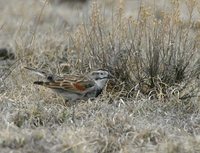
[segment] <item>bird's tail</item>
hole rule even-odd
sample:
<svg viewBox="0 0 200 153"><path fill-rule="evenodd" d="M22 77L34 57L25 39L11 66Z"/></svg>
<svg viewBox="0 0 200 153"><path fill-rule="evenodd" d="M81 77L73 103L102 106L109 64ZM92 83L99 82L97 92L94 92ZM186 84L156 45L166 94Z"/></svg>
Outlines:
<svg viewBox="0 0 200 153"><path fill-rule="evenodd" d="M47 74L46 72L32 68L28 67L24 67L24 68L29 70L36 74L41 76L48 80L49 81L53 82L55 77L55 76L51 74Z"/></svg>
<svg viewBox="0 0 200 153"><path fill-rule="evenodd" d="M50 84L50 82L37 81L36 80L33 84L44 86L49 86Z"/></svg>
<svg viewBox="0 0 200 153"><path fill-rule="evenodd" d="M24 67L24 68L29 70L36 74L37 74L43 77L47 77L47 76L46 72L42 71L32 68L28 67Z"/></svg>

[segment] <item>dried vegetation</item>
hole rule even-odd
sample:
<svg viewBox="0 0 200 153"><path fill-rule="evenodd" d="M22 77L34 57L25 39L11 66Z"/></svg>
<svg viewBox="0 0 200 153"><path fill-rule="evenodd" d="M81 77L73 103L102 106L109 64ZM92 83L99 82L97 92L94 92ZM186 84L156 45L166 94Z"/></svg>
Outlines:
<svg viewBox="0 0 200 153"><path fill-rule="evenodd" d="M90 9L87 17L83 16L77 24L70 24L64 17L57 13L55 8L46 1L19 1L15 4L10 0L6 5L4 1L0 2L6 9L0 7L0 12L5 15L0 17L0 46L8 48L15 54L14 59L7 59L0 62L1 69L0 110L0 152L103 152L152 152L176 153L200 152L200 117L199 113L200 107L199 89L200 85L199 79L200 75L200 47L199 40L200 32L198 20L194 19L194 14L200 14L200 2L196 0L181 1L176 0L170 1L168 10L162 10L153 5L149 7L141 3L138 7L135 16L126 16L126 0L115 1L114 8L109 15L99 1L89 1ZM116 78L111 80L103 94L96 99L81 103L76 107L76 124L71 122L71 108L64 105L62 98L56 95L50 90L35 86L31 83L38 77L23 69L24 65L46 70L53 74L63 75L67 73L86 73L94 69L103 68L108 69ZM181 5L185 6L186 16L183 20L181 12ZM72 13L70 18L75 19ZM111 4L111 0L106 3Z"/></svg>

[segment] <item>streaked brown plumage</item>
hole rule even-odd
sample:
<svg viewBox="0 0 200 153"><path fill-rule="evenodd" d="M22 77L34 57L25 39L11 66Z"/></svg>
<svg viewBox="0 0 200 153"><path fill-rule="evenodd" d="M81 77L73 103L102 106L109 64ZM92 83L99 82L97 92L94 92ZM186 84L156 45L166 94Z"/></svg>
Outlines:
<svg viewBox="0 0 200 153"><path fill-rule="evenodd" d="M36 70L37 69L30 68L24 67L46 78L47 81L35 81L34 84L43 86L49 88L62 95L65 99L73 102L74 101L84 99L82 100L86 100L93 97L97 97L102 91L106 84L110 76L108 72L104 70L100 70L94 71L85 76L81 75L67 75L63 77L60 77L52 75L48 75L45 72Z"/></svg>

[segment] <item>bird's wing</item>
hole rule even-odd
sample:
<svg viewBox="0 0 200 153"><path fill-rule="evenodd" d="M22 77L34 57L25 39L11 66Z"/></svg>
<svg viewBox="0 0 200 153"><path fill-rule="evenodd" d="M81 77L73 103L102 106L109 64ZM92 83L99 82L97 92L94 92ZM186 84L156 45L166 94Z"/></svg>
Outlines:
<svg viewBox="0 0 200 153"><path fill-rule="evenodd" d="M83 93L87 91L93 87L95 86L95 82L91 80L86 78L79 80L78 81L76 77L69 76L71 77L66 77L62 79L54 80L53 82L49 82L37 81L33 83L39 85L40 85L53 89L61 89L69 92L82 94Z"/></svg>
<svg viewBox="0 0 200 153"><path fill-rule="evenodd" d="M52 75L48 75L46 72L38 70L33 68L25 67L27 69L46 78L49 81L43 82L45 81L35 81L34 84L40 85L53 89L61 89L70 92L75 93L79 93L79 94L83 93L87 91L92 87L95 86L95 82L91 80L84 76L76 75L67 75L63 77L60 77Z"/></svg>

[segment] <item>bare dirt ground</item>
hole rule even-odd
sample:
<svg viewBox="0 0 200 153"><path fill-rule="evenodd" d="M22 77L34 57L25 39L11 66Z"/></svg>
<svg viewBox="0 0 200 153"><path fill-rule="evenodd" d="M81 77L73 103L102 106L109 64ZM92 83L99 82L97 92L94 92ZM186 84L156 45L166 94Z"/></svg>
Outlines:
<svg viewBox="0 0 200 153"><path fill-rule="evenodd" d="M0 58L0 153L47 153L98 152L163 153L200 153L200 119L199 74L200 68L199 35L198 10L200 1L186 1L173 2L152 0L143 2L134 0L121 1L103 0L98 2L90 1L83 3L77 2L58 3L41 0L0 0L0 48L6 48L14 57ZM67 73L86 73L97 68L105 67L111 69L116 78L102 95L95 99L80 103L76 108L76 125L72 121L72 108L66 106L63 99L48 89L42 87L34 86L32 82L40 78L24 69L24 65L47 70L52 73L60 75ZM167 67L171 64L176 64L176 68ZM171 60L164 64L166 57ZM157 50L161 58L157 59ZM192 20L190 14L194 7L192 14ZM160 28L151 28L155 26ZM141 52L141 56L137 56Z"/></svg>

